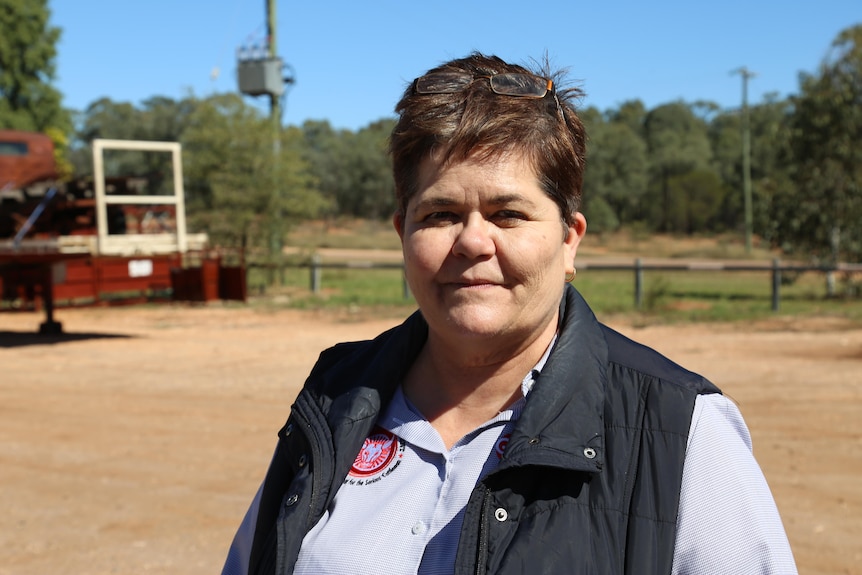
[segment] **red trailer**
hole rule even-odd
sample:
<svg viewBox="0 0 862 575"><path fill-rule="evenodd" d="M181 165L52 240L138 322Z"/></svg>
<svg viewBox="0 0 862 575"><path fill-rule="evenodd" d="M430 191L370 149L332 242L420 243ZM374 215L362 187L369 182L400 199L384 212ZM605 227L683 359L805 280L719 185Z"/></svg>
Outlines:
<svg viewBox="0 0 862 575"><path fill-rule="evenodd" d="M208 301L216 299L246 300L245 269L241 254L225 254L209 248L206 235L186 233L180 144L171 142L147 142L108 140L93 140L94 175L71 183L58 182L52 142L46 135L15 131L0 131L0 311L43 308L47 316L39 331L54 333L61 331L61 325L53 319L54 308L66 306L124 304L156 300ZM106 149L169 155L170 174L160 174L161 187L171 192L152 193L143 177L105 176L104 157Z"/></svg>

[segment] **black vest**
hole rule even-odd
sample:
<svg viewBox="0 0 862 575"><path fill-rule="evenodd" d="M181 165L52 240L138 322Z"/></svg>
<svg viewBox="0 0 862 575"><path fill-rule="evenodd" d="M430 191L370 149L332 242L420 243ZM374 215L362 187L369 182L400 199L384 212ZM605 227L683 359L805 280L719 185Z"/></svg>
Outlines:
<svg viewBox="0 0 862 575"><path fill-rule="evenodd" d="M669 574L671 569L685 450L696 395L720 392L710 382L597 322L581 296L569 286L561 305L559 338L528 399L498 468L476 485L466 508L454 573L541 574ZM427 336L427 327L418 312L401 325L371 341L338 345L322 354L294 405L264 484L252 548L249 574L291 573L304 535L316 523L335 494L366 437Z"/></svg>

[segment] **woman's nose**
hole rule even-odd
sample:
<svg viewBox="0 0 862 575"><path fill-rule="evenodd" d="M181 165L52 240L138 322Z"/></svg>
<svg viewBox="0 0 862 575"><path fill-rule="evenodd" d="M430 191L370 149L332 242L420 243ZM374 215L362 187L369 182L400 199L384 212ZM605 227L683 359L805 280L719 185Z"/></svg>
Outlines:
<svg viewBox="0 0 862 575"><path fill-rule="evenodd" d="M481 257L491 255L496 252L496 245L491 235L490 224L479 214L471 213L463 223L455 238L452 251L454 255L472 258Z"/></svg>

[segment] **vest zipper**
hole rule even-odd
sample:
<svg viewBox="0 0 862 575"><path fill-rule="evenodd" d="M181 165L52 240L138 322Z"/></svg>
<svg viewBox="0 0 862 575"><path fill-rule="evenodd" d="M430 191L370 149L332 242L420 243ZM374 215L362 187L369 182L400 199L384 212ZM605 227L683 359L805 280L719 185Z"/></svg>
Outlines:
<svg viewBox="0 0 862 575"><path fill-rule="evenodd" d="M301 405L296 405L295 416L302 424L299 430L305 437L311 452L307 465L316 464L318 468L322 460L320 445L315 432ZM310 500L305 514L306 534L314 525L311 520L314 514L321 489L321 484L323 480L321 470L316 468L312 476ZM284 554L287 546L286 533L278 539L276 555L276 573L286 575L292 571L298 557L299 545L296 549L297 553L290 559Z"/></svg>
<svg viewBox="0 0 862 575"><path fill-rule="evenodd" d="M313 427L300 408L297 412L297 417L301 419L303 424L302 431L306 438L311 452L307 465L315 464L315 472L311 473L312 477L312 485L308 510L306 517L306 532L314 526L310 520L314 513L317 507L317 502L321 490L323 479L320 467L322 459L320 443Z"/></svg>
<svg viewBox="0 0 862 575"><path fill-rule="evenodd" d="M481 575L485 573L487 569L488 539L488 532L489 530L488 523L491 489L485 488L482 501L482 508L480 516L479 535L475 575Z"/></svg>

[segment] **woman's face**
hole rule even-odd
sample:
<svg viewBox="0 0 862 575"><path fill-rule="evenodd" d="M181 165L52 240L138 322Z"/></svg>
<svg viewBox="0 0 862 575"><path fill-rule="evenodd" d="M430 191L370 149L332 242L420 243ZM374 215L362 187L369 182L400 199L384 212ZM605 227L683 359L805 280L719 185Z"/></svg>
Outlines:
<svg viewBox="0 0 862 575"><path fill-rule="evenodd" d="M586 221L578 214L564 233L559 208L541 189L532 166L522 156L510 156L482 161L468 160L441 168L429 158L420 166L418 191L408 202L405 214L395 216L394 223L402 242L407 280L432 333L452 342L467 337L495 337L515 343L530 341L544 331L556 318L567 272L572 270L577 247L586 229Z"/></svg>

